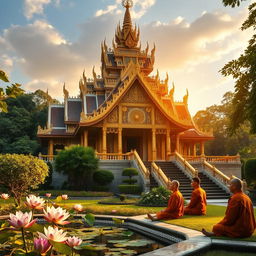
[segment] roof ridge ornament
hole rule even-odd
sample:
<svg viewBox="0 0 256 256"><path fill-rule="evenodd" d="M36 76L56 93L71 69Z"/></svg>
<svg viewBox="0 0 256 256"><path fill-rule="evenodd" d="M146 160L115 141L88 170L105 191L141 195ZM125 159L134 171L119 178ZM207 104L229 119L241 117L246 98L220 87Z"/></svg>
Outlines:
<svg viewBox="0 0 256 256"><path fill-rule="evenodd" d="M131 8L133 5L133 1L131 0L123 0L122 3L123 7L127 8Z"/></svg>

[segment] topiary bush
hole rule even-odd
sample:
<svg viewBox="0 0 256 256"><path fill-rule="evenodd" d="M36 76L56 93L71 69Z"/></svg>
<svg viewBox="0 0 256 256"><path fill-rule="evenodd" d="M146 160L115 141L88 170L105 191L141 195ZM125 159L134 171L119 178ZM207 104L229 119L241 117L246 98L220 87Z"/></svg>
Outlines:
<svg viewBox="0 0 256 256"><path fill-rule="evenodd" d="M118 186L119 188L120 193L129 194L140 194L142 191L142 189L140 185L128 185L122 184Z"/></svg>
<svg viewBox="0 0 256 256"><path fill-rule="evenodd" d="M94 172L93 176L93 180L98 184L102 186L104 186L110 183L114 180L114 176L112 172L108 170L99 170L95 172Z"/></svg>
<svg viewBox="0 0 256 256"><path fill-rule="evenodd" d="M246 181L248 185L249 186L255 189L256 189L256 159L248 159L245 164L244 169L244 173Z"/></svg>
<svg viewBox="0 0 256 256"><path fill-rule="evenodd" d="M125 179L123 182L125 183L132 184L136 183L137 181L136 179L136 182L133 181L135 180L131 178L134 176L137 176L138 174L138 170L135 168L125 168L122 173L122 176L128 176L129 178L130 179Z"/></svg>
<svg viewBox="0 0 256 256"><path fill-rule="evenodd" d="M32 189L36 189L39 185L43 183L48 174L48 166L44 161L30 155L7 154L5 155L0 155L0 184L5 187L8 191L14 197L16 205L20 205L21 199L24 195Z"/></svg>
<svg viewBox="0 0 256 256"><path fill-rule="evenodd" d="M137 179L131 179L133 178L129 179L125 179L124 178L123 183L129 184L133 184L137 183Z"/></svg>
<svg viewBox="0 0 256 256"><path fill-rule="evenodd" d="M167 206L170 195L171 192L165 188L163 187L156 187L158 188L153 188L151 191L144 194L142 196L139 202L138 203L139 205L148 206Z"/></svg>

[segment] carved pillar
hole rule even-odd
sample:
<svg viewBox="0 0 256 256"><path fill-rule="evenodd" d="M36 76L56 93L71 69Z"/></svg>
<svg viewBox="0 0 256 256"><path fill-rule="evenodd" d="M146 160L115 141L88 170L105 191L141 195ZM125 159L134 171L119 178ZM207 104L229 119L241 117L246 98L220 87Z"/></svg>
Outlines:
<svg viewBox="0 0 256 256"><path fill-rule="evenodd" d="M188 145L188 151L187 155L190 156L191 154L191 146L192 146L190 142Z"/></svg>
<svg viewBox="0 0 256 256"><path fill-rule="evenodd" d="M152 128L152 161L155 161L156 159L156 152L157 154L156 149L156 129L154 128Z"/></svg>
<svg viewBox="0 0 256 256"><path fill-rule="evenodd" d="M118 128L118 154L120 154L119 159L122 159L122 155L121 157L122 151L122 128Z"/></svg>
<svg viewBox="0 0 256 256"><path fill-rule="evenodd" d="M205 154L205 153L204 149L205 151L204 146L204 141L203 141L201 142L200 143L200 148L201 156L204 156Z"/></svg>
<svg viewBox="0 0 256 256"><path fill-rule="evenodd" d="M53 156L53 152L54 154L53 149L53 140L51 140L53 139L49 140L48 145L48 155Z"/></svg>
<svg viewBox="0 0 256 256"><path fill-rule="evenodd" d="M80 142L80 144L82 147L84 142L83 137L83 133L81 133Z"/></svg>
<svg viewBox="0 0 256 256"><path fill-rule="evenodd" d="M88 130L84 130L83 139L83 145L84 147L88 147Z"/></svg>
<svg viewBox="0 0 256 256"><path fill-rule="evenodd" d="M168 130L167 128L166 135L166 159L167 161L170 156L171 150L170 132L169 128Z"/></svg>
<svg viewBox="0 0 256 256"><path fill-rule="evenodd" d="M176 150L179 154L180 150L180 134L177 134L176 137Z"/></svg>
<svg viewBox="0 0 256 256"><path fill-rule="evenodd" d="M196 153L197 149L196 144L195 142L193 145L193 156L197 156L196 155L197 151Z"/></svg>
<svg viewBox="0 0 256 256"><path fill-rule="evenodd" d="M107 133L107 129L106 127L102 127L102 153L105 154L107 153L107 137L106 139ZM106 157L104 154L103 159L106 159Z"/></svg>

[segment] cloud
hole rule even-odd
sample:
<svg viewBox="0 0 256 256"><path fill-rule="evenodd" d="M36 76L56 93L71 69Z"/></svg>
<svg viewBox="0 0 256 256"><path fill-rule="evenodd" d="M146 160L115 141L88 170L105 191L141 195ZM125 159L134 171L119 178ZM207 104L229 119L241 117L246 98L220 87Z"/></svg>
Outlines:
<svg viewBox="0 0 256 256"><path fill-rule="evenodd" d="M35 14L43 14L44 8L44 6L50 4L51 2L51 0L24 0L24 14L27 19L31 19L34 15ZM59 1L56 1L56 5L60 4L59 3Z"/></svg>
<svg viewBox="0 0 256 256"><path fill-rule="evenodd" d="M134 6L132 10L131 8L131 15L133 19L138 19L142 17L147 11L147 10L155 4L156 0L134 0L133 3ZM115 0L115 4L111 5L108 5L105 10L103 9L97 10L95 14L96 17L110 13L113 14L113 13L118 14L122 13L123 9L123 8L121 5L122 1L120 0Z"/></svg>
<svg viewBox="0 0 256 256"><path fill-rule="evenodd" d="M234 16L219 12L209 13L205 12L193 22L187 22L185 18L179 17L166 23L158 21L140 26L142 42L144 46L146 41L150 41L151 47L156 42L156 61L155 68L159 68L164 74L167 70L177 84L177 96L182 97L185 93L185 89L189 87L191 94L191 101L195 102L194 107L198 108L204 104L211 102L203 93L202 88L209 91L210 96L215 92L211 91L218 86L222 80L218 75L218 71L226 61L234 58L246 43L248 38L246 32L239 31L242 21L245 17L244 13ZM80 36L76 41L70 42L54 27L45 20L37 20L30 24L22 26L13 26L6 30L0 37L0 59L5 52L4 48L8 46L8 54L4 57L6 66L17 65L31 81L25 85L25 89L33 91L39 88L48 89L50 94L55 97L62 97L62 86L65 81L71 95L77 95L79 90L78 83L84 68L87 76L91 77L92 66L96 66L97 74L100 74L100 43L106 38L110 47L118 21L122 22L123 16L113 7L109 11L93 17L80 25ZM146 9L153 5L156 1L133 1L141 8ZM200 96L202 100L195 100ZM229 88L225 83L225 89ZM211 100L216 99L212 96Z"/></svg>

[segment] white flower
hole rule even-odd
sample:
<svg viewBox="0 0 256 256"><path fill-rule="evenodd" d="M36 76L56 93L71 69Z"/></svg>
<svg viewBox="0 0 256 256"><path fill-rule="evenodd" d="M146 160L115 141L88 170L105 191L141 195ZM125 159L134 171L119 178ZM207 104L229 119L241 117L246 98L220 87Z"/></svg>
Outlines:
<svg viewBox="0 0 256 256"><path fill-rule="evenodd" d="M63 229L58 229L58 227L54 227L49 226L48 228L44 227L44 234L39 232L38 231L39 238L41 238L54 241L57 242L65 242L67 238L66 235L67 233L62 230Z"/></svg>
<svg viewBox="0 0 256 256"><path fill-rule="evenodd" d="M79 238L74 236L72 237L68 237L66 241L66 244L71 247L79 246L82 242L83 241Z"/></svg>
<svg viewBox="0 0 256 256"><path fill-rule="evenodd" d="M32 209L43 209L45 201L43 201L45 200L39 197L34 196L36 195L28 195L30 196L26 197L27 203L26 201L27 206L28 206Z"/></svg>
<svg viewBox="0 0 256 256"><path fill-rule="evenodd" d="M71 215L68 212L60 207L56 208L52 206L53 207L47 207L46 210L42 210L44 211L44 217L48 222L62 225L69 224L69 222L68 221L64 221Z"/></svg>
<svg viewBox="0 0 256 256"><path fill-rule="evenodd" d="M15 227L16 228L28 228L32 226L36 221L38 219L35 219L31 221L32 217L32 212L27 213L27 212L24 213L20 211L19 211L14 215L15 214L10 214L10 219L8 220L11 226Z"/></svg>

